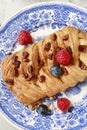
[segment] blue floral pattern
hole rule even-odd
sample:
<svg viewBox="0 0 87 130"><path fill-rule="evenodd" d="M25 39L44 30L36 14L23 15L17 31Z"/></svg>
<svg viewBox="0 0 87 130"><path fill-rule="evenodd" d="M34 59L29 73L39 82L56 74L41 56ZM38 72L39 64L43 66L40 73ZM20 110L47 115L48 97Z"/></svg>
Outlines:
<svg viewBox="0 0 87 130"><path fill-rule="evenodd" d="M58 109L54 111L53 110L51 115L50 116L46 116L38 115L37 111L32 111L19 102L18 102L14 96L8 89L3 82L2 79L1 70L0 73L0 80L1 78L0 85L0 111L10 120L21 128L25 130L56 130L60 129L65 130L83 130L87 128L87 95L86 91L87 87L87 80L81 83L78 83L75 88L69 88L66 92L58 94L56 99L53 101L47 98L42 102L48 102L56 106L56 103L57 99L64 96L68 98L72 101L73 101L74 110L71 112L63 113L57 108ZM0 63L4 57L22 47L16 42L18 33L21 29L24 29L30 31L31 35L34 37L34 41L38 41L42 39L44 37L57 29L59 29L69 25L76 27L85 31L87 31L87 12L85 9L81 9L78 7L70 5L64 4L54 3L51 3L47 4L40 4L38 5L22 11L9 20L6 24L1 27L0 32Z"/></svg>

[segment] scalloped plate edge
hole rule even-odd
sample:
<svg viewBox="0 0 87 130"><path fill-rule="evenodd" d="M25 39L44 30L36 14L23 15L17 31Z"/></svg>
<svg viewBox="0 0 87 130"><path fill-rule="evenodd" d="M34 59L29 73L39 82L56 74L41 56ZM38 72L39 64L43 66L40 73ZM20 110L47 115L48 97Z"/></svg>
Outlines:
<svg viewBox="0 0 87 130"><path fill-rule="evenodd" d="M41 7L45 5L54 5L58 4L59 5L63 5L73 7L77 9L77 7L80 11L84 11L87 12L87 9L80 6L76 5L72 3L66 2L52 1L50 2L38 2L34 4L29 5L21 9L15 13L14 12L13 16L10 17L5 20L2 24L0 28L0 33L6 25L7 24L11 21L15 19L16 17L17 16L18 16L25 11L32 8L36 7L41 6Z"/></svg>

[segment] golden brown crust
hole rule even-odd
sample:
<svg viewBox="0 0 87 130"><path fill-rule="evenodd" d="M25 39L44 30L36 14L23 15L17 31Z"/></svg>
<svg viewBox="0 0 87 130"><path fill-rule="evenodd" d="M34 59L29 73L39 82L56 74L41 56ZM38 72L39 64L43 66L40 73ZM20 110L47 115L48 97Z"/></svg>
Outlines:
<svg viewBox="0 0 87 130"><path fill-rule="evenodd" d="M13 54L4 58L2 62L1 69L2 67L2 77L6 84L8 88L12 91L19 101L26 105L28 105L32 104L41 99L47 96L49 97L53 96L58 93L64 91L69 87L74 87L77 83L82 81L86 78L87 74L87 70L82 69L80 65L79 64L79 60L83 60L82 61L86 66L87 64L87 58L82 58L83 56L87 57L87 53L83 52L82 53L80 49L79 51L79 45L87 47L87 33L84 32L75 28L68 26L60 30L55 32L55 33L48 36L42 40L37 43L36 43ZM73 60L73 64L68 66L64 66L63 70L67 73L62 75L59 78L57 77L52 76L50 72L50 67L54 65L55 63L55 54L56 50L61 47L61 48L70 47L72 51Z"/></svg>

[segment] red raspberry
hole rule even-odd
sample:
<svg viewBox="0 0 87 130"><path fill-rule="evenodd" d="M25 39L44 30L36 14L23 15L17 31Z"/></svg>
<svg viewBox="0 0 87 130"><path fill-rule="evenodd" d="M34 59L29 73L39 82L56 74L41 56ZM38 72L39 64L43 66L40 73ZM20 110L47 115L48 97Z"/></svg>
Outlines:
<svg viewBox="0 0 87 130"><path fill-rule="evenodd" d="M61 49L61 50L57 52L56 57L57 62L60 64L65 65L69 65L71 61L72 55L65 49Z"/></svg>
<svg viewBox="0 0 87 130"><path fill-rule="evenodd" d="M66 98L61 98L57 101L57 105L60 110L64 112L66 112L70 106L70 101Z"/></svg>
<svg viewBox="0 0 87 130"><path fill-rule="evenodd" d="M24 45L26 45L30 43L31 41L32 43L32 38L29 32L25 30L21 30L18 35L18 40L19 44Z"/></svg>

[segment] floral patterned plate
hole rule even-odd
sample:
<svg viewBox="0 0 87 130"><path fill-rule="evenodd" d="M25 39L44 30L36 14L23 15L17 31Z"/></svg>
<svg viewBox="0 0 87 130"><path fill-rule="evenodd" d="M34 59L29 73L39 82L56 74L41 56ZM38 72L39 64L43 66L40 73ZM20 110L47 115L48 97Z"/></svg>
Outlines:
<svg viewBox="0 0 87 130"><path fill-rule="evenodd" d="M37 41L56 30L64 27L68 25L71 25L80 29L87 31L87 10L81 8L71 4L67 4L55 2L51 2L47 3L41 3L36 5L32 5L32 6L23 10L18 13L13 17L6 22L0 29L0 63L4 57L17 50L21 49L21 45L15 44L14 43L17 38L18 32L22 29L28 30L31 34L35 41ZM18 102L14 96L7 88L2 80L1 71L0 72L0 109L1 113L5 115L11 122L20 128L24 129L25 130L73 130L86 130L87 128L87 81L81 82L83 83L78 83L75 88L69 88L69 90L63 93L59 93L57 96L57 99L61 97L66 97L70 99L74 107L73 111L71 112L63 113L57 109L58 110L52 111L52 115L48 116L43 116L37 113L36 110L34 111L29 110L29 109L19 102ZM52 104L56 106L56 100L52 101L47 98L43 101L45 102L47 101Z"/></svg>

